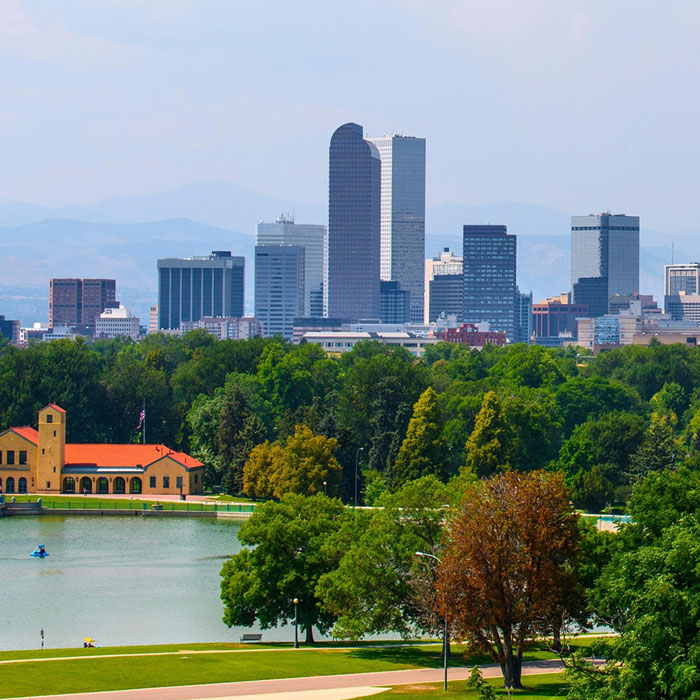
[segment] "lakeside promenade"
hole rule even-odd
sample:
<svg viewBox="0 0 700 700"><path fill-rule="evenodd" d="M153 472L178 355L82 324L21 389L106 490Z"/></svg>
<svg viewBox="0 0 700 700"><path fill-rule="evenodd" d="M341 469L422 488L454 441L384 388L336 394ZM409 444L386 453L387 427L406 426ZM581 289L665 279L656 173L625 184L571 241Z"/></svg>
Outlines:
<svg viewBox="0 0 700 700"><path fill-rule="evenodd" d="M380 693L394 685L437 683L443 680L443 669L421 669L404 670L250 681L111 691L37 696L22 696L11 700L49 699L80 700L221 700L228 698L266 700L295 700L305 698L322 698L330 700L346 700ZM565 668L559 659L531 661L523 663L523 676L559 673ZM470 676L472 666L448 668L448 681L466 681ZM497 678L501 676L500 666L492 664L481 666L484 678Z"/></svg>

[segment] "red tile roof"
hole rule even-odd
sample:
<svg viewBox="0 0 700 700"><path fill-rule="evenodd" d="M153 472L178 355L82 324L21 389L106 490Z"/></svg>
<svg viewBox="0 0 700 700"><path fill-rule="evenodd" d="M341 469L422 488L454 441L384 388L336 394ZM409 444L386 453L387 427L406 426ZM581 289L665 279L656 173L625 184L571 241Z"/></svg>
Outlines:
<svg viewBox="0 0 700 700"><path fill-rule="evenodd" d="M141 445L137 444L65 444L65 466L77 466L94 465L100 467L135 467L139 465L144 467L164 457L169 457L189 469L204 466L201 462L182 452L172 451L164 445L152 444Z"/></svg>
<svg viewBox="0 0 700 700"><path fill-rule="evenodd" d="M67 411L56 404L52 403L50 403L44 408L52 408L60 412L65 414L66 412Z"/></svg>
<svg viewBox="0 0 700 700"><path fill-rule="evenodd" d="M38 431L28 426L21 427L13 427L9 429L35 445L38 444Z"/></svg>

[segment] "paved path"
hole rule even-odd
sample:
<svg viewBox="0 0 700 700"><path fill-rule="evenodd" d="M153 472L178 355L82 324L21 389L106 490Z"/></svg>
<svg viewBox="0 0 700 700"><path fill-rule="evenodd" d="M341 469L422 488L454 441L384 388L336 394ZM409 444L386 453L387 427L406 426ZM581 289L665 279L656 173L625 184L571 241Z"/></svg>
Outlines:
<svg viewBox="0 0 700 700"><path fill-rule="evenodd" d="M281 679L154 688L74 694L64 694L38 697L60 700L224 700L230 698L242 699L253 695L260 700L267 697L271 700L291 700L296 697L352 698L361 694L338 696L319 694L319 690L350 689L354 691L365 691L371 687L440 682L443 677L443 669L413 669L407 670ZM523 664L523 676L562 672L565 668L558 659L527 662ZM448 680L467 680L472 667L453 667L448 670ZM495 665L481 666L484 677L500 677L500 668ZM303 694L315 690L314 694Z"/></svg>

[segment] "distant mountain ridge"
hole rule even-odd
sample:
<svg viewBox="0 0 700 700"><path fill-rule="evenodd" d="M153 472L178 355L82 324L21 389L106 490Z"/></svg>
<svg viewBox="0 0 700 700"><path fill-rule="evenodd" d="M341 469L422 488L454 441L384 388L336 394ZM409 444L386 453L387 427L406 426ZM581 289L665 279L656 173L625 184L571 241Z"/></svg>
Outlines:
<svg viewBox="0 0 700 700"><path fill-rule="evenodd" d="M246 257L246 308L252 313L254 231L258 220L273 221L281 212L293 211L298 223L326 223L326 207L288 201L254 192L230 183L198 182L165 193L109 199L84 207L73 205L58 208L0 200L0 313L27 323L48 318L48 280L52 277L75 276L116 278L119 298L146 322L148 307L156 302L156 259L169 256L182 257L207 254L218 248ZM536 300L568 290L570 261L569 238L570 214L546 206L509 202L475 205L449 204L426 209L426 257L437 255L444 246L461 254L461 230L464 223L507 224L509 232L518 234L518 282L522 291L532 291ZM700 258L700 239L694 235L673 235L642 229L641 292L652 293L662 303L664 264L671 262L671 240L676 242L675 261L687 261Z"/></svg>

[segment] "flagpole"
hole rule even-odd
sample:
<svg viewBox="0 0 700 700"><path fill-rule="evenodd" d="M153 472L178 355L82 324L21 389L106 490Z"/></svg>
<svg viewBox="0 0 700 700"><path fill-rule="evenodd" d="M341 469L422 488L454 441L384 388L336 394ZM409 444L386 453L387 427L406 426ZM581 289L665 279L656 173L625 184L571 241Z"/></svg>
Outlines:
<svg viewBox="0 0 700 700"><path fill-rule="evenodd" d="M146 445L146 405L145 398L144 396L142 407L142 413L143 417L142 426L142 444Z"/></svg>

